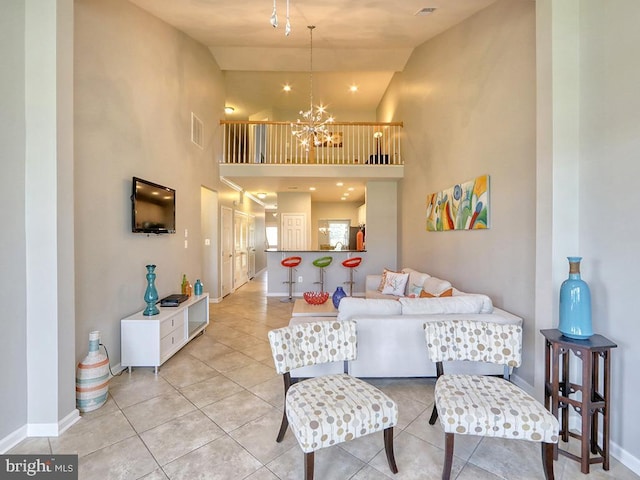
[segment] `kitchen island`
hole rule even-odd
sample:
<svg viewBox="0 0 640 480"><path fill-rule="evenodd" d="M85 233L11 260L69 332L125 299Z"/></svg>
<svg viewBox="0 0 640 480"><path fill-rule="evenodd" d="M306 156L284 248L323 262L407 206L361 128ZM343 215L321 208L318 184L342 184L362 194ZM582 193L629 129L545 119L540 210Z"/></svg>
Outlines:
<svg viewBox="0 0 640 480"><path fill-rule="evenodd" d="M293 297L301 297L304 291L320 291L319 283L320 277L319 268L313 265L313 261L322 257L332 257L333 259L330 265L325 267L324 282L324 290L333 293L341 285L348 294L349 290L347 283L349 277L349 269L341 265L344 260L355 257L362 257L362 262L354 273L353 296L364 296L365 288L365 278L367 271L367 252L354 250L284 250L266 249L268 274L267 295L288 297L288 285L284 282L288 280L288 268L282 266L280 262L285 258L298 255L302 260L299 266L295 267L293 293Z"/></svg>

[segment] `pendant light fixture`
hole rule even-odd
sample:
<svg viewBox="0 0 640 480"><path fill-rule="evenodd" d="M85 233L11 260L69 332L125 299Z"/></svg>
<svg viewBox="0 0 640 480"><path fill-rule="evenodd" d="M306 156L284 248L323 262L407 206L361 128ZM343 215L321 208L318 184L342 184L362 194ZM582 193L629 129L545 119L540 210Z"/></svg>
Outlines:
<svg viewBox="0 0 640 480"><path fill-rule="evenodd" d="M290 17L290 7L289 0L286 0L286 13L285 36L289 36L291 32ZM270 19L270 23L274 28L278 28L278 22L277 9L276 0L273 0L273 8L272 13Z"/></svg>
<svg viewBox="0 0 640 480"><path fill-rule="evenodd" d="M305 111L301 110L299 114L303 118L298 118L296 122L291 124L292 133L299 141L306 151L309 151L311 145L319 146L325 142L331 142L331 137L327 126L334 122L334 118L326 111L324 105L314 106L313 101L313 31L316 27L312 25L307 27L310 33L310 96L309 109Z"/></svg>

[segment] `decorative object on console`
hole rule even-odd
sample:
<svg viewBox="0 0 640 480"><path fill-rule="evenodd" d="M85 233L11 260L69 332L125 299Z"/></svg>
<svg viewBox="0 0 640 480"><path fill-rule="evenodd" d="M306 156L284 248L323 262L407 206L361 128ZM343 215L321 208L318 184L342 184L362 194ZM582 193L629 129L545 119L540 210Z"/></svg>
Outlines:
<svg viewBox="0 0 640 480"><path fill-rule="evenodd" d="M347 296L342 287L338 286L332 296L332 300L333 304L336 309L339 307L340 302L343 298Z"/></svg>
<svg viewBox="0 0 640 480"><path fill-rule="evenodd" d="M77 407L80 412L89 412L97 409L103 405L107 400L109 377L109 361L105 354L100 353L99 349L100 343L100 331L94 331L89 333L89 342L88 355L77 365L76 382L76 403Z"/></svg>
<svg viewBox="0 0 640 480"><path fill-rule="evenodd" d="M427 199L426 227L427 231L464 230L479 229L489 229L489 175L483 175L469 181L461 183L442 191L430 194Z"/></svg>
<svg viewBox="0 0 640 480"><path fill-rule="evenodd" d="M570 265L569 276L562 284L560 290L560 297L559 304L560 308L559 317L559 329L562 334L570 338L579 339L585 339L589 338L593 335L591 311L591 297L589 287L585 281L581 279L580 270L580 264L582 257L567 257Z"/></svg>
<svg viewBox="0 0 640 480"><path fill-rule="evenodd" d="M202 295L203 291L203 285L200 279L197 279L194 285L194 294L200 296L198 295Z"/></svg>
<svg viewBox="0 0 640 480"><path fill-rule="evenodd" d="M159 309L157 308L156 304L158 300L158 294L157 290L155 286L155 280L156 276L155 271L156 265L146 265L147 271L146 277L147 281L147 285L146 290L144 295L144 299L148 306L144 309L143 315L148 316L156 315L159 313Z"/></svg>
<svg viewBox="0 0 640 480"><path fill-rule="evenodd" d="M319 305L325 303L329 297L329 292L321 291L323 292L308 291L310 292L304 292L303 295L304 300L309 304L314 305Z"/></svg>

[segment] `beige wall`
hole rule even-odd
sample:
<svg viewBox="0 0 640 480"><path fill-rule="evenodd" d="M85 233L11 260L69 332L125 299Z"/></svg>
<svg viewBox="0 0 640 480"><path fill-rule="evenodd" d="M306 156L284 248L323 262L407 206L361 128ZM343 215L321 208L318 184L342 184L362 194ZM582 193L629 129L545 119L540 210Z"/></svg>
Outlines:
<svg viewBox="0 0 640 480"><path fill-rule="evenodd" d="M640 177L640 89L640 58L632 54L640 44L640 3L635 0L614 0L603 4L594 0L580 0L579 7L580 36L579 53L575 63L579 66L579 179L578 183L579 215L579 254L583 255L582 275L591 287L594 331L604 335L618 344L618 348L612 351L612 429L613 453L640 475L640 412L637 407L638 389L638 366L640 362L640 325L637 318L637 273L640 267L637 251L640 230L635 213L640 203L640 191L633 180ZM566 279L567 265L564 255L558 259L563 265Z"/></svg>
<svg viewBox="0 0 640 480"><path fill-rule="evenodd" d="M201 185L220 192L220 203L225 203L228 196L218 184L217 160L220 154L219 119L223 117L224 92L222 75L207 48L124 0L76 0L75 5L75 160L76 290L76 356L81 357L86 350L89 330L100 330L115 366L120 358L120 318L144 308L145 264L157 264L157 285L160 296L177 292L183 272L192 280L201 276L202 261L200 203ZM130 202L132 175L174 188L176 192L176 235L131 234ZM204 122L205 142L203 150L190 142L190 115L192 111ZM189 249L184 248L184 229L188 230Z"/></svg>
<svg viewBox="0 0 640 480"><path fill-rule="evenodd" d="M537 333L534 322L535 202L535 2L502 0L415 49L404 71L392 81L378 112L378 118L385 121L404 120L404 144L405 174L400 193L400 266L409 266L449 280L461 290L483 292L491 296L496 305L525 318L525 356L520 375L533 384L533 342ZM425 232L425 200L427 195L483 174L490 174L491 228L485 231Z"/></svg>
<svg viewBox="0 0 640 480"><path fill-rule="evenodd" d="M25 134L25 3L21 0L8 0L0 8L0 55L4 65L0 73L0 153L4 172L0 178L0 221L4 229L0 237L0 263L2 271L0 278L0 296L7 321L3 322L3 333L0 337L0 362L7 366L0 382L0 402L2 409L0 416L0 441L27 422L27 374L26 353L27 337L26 306L27 298L25 286L26 282L25 192L26 188L25 167L26 158Z"/></svg>

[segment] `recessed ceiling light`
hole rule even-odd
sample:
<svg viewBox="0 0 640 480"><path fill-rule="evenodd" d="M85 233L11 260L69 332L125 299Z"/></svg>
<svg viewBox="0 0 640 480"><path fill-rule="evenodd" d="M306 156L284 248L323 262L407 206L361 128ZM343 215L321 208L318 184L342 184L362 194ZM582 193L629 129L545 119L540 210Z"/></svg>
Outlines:
<svg viewBox="0 0 640 480"><path fill-rule="evenodd" d="M351 85L350 87L350 91L353 92L357 92L358 90L358 86L356 85Z"/></svg>
<svg viewBox="0 0 640 480"><path fill-rule="evenodd" d="M342 195L345 197L349 196L350 194L347 192L346 192Z"/></svg>
<svg viewBox="0 0 640 480"><path fill-rule="evenodd" d="M425 16L430 14L434 12L437 9L434 7L424 7L416 12L414 15L417 16Z"/></svg>
<svg viewBox="0 0 640 480"><path fill-rule="evenodd" d="M354 187L350 187L349 186L348 191L354 191Z"/></svg>
<svg viewBox="0 0 640 480"><path fill-rule="evenodd" d="M337 185L335 186L339 186L340 187L344 185L343 182L339 182L335 184Z"/></svg>
<svg viewBox="0 0 640 480"><path fill-rule="evenodd" d="M234 113L235 109L233 107L227 106L224 110L226 114L230 114Z"/></svg>
<svg viewBox="0 0 640 480"><path fill-rule="evenodd" d="M265 199L267 195L266 193L260 192L261 193L257 193L257 197L260 199Z"/></svg>
<svg viewBox="0 0 640 480"><path fill-rule="evenodd" d="M343 196L342 198L341 196L341 200L344 201L346 200L346 197Z"/></svg>
<svg viewBox="0 0 640 480"><path fill-rule="evenodd" d="M286 84L283 86L283 90L286 92L292 91L290 90L292 89L290 85Z"/></svg>
<svg viewBox="0 0 640 480"><path fill-rule="evenodd" d="M310 192L311 191L315 191L316 189L316 187L309 187Z"/></svg>

